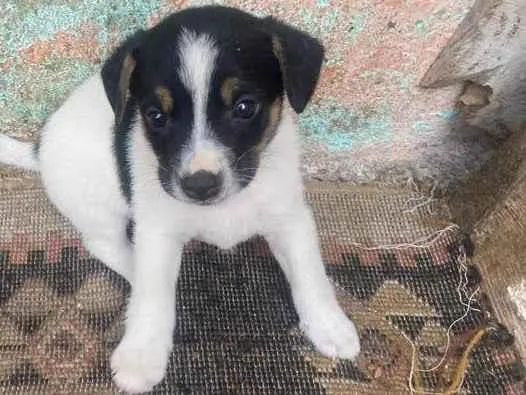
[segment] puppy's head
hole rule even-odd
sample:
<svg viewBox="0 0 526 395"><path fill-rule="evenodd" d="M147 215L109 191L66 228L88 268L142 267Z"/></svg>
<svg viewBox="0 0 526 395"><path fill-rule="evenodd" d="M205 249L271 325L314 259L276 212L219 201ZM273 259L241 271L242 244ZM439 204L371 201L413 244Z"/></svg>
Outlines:
<svg viewBox="0 0 526 395"><path fill-rule="evenodd" d="M257 171L261 155L279 128L283 102L286 97L297 114L302 112L314 91L323 58L323 48L319 42L304 33L271 18L260 19L232 8L210 6L188 9L172 15L151 30L138 32L121 45L104 65L102 75L106 92L115 113L117 125L138 111L144 126L144 132L157 158L159 179L165 191L176 198L201 204L213 204L237 192L250 183Z"/></svg>

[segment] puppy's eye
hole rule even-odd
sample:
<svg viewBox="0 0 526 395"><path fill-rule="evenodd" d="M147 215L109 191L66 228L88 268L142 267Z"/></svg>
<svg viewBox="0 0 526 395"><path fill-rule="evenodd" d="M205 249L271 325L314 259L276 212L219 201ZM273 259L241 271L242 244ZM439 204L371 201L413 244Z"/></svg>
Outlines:
<svg viewBox="0 0 526 395"><path fill-rule="evenodd" d="M147 115L153 128L162 128L166 125L167 119L167 115L157 110L153 109L148 111L146 115Z"/></svg>
<svg viewBox="0 0 526 395"><path fill-rule="evenodd" d="M245 120L249 120L255 116L259 109L259 104L254 100L250 98L242 98L237 101L234 106L232 114L234 118Z"/></svg>

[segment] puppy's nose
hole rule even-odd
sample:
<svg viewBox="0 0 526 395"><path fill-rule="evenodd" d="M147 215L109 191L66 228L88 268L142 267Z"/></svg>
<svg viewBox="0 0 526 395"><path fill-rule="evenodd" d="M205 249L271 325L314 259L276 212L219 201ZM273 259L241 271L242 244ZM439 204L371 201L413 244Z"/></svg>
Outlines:
<svg viewBox="0 0 526 395"><path fill-rule="evenodd" d="M206 201L218 195L221 189L222 183L222 178L220 174L215 174L211 172L203 170L200 170L195 173L183 177L181 181L181 186L185 194L192 199L200 201Z"/></svg>

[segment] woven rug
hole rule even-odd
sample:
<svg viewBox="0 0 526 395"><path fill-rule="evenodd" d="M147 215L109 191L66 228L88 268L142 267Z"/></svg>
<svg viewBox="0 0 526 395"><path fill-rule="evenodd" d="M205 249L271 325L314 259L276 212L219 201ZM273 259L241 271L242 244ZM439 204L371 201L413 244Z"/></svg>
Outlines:
<svg viewBox="0 0 526 395"><path fill-rule="evenodd" d="M461 394L524 394L524 370L508 332L493 321L490 305L479 292L468 302L481 280L466 258L467 243L455 227L443 220L447 210L439 203L407 190L318 185L309 188L307 195L317 218L325 260L344 310L351 315L359 328L363 350L357 362L328 359L317 353L299 331L287 283L263 240L255 238L228 252L196 241L186 248L178 290L175 344L166 379L154 389L156 394L410 394L409 382L415 390L442 393L458 383ZM81 246L77 232L49 205L40 188L29 188L0 191L0 392L11 394L116 394L107 360L123 333L122 321L125 299L131 288L127 283L94 259Z"/></svg>

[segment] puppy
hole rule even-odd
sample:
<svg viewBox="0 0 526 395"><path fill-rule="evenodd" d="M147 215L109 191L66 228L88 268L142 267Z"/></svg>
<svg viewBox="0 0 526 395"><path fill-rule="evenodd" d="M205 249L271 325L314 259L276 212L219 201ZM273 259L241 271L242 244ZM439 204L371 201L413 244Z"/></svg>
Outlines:
<svg viewBox="0 0 526 395"><path fill-rule="evenodd" d="M2 162L38 171L51 201L81 232L84 245L96 257L131 283L132 290L128 305L124 336L111 358L114 380L120 389L135 393L149 390L163 379L172 347L172 334L175 322L175 289L184 244L194 238L228 249L256 234L264 236L288 280L302 329L319 351L327 356L353 359L359 352L359 339L355 327L340 308L322 262L313 217L304 199L294 113L301 113L310 99L317 82L324 52L320 43L308 35L272 18L258 18L232 8L209 6L188 9L169 16L151 30L138 32L119 46L98 73L81 85L43 127L39 144L34 146L1 136L0 158Z"/></svg>

